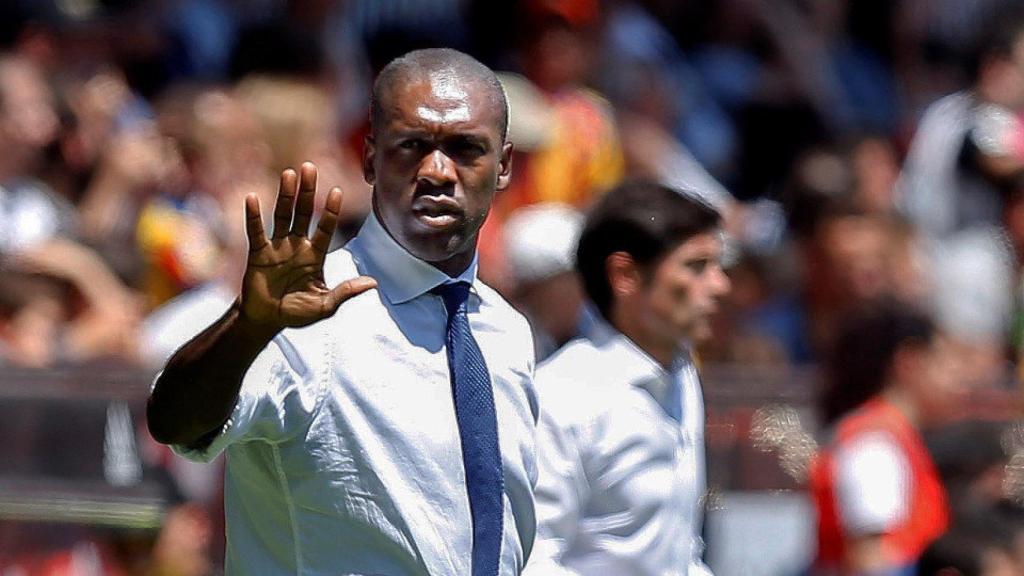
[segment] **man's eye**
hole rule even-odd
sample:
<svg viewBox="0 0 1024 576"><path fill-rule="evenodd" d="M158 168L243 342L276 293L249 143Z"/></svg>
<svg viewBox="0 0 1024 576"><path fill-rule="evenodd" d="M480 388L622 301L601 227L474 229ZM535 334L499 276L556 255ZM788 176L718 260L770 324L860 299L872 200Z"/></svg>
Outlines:
<svg viewBox="0 0 1024 576"><path fill-rule="evenodd" d="M710 260L706 259L688 261L683 264L689 270L695 274L702 274L706 270L710 263Z"/></svg>
<svg viewBox="0 0 1024 576"><path fill-rule="evenodd" d="M467 159L474 159L484 155L486 152L485 148L479 144L468 140L457 140L451 143L448 147L452 156Z"/></svg>
<svg viewBox="0 0 1024 576"><path fill-rule="evenodd" d="M421 150L425 149L425 144L422 140L418 139L408 139L400 142L399 146L403 149L412 151Z"/></svg>

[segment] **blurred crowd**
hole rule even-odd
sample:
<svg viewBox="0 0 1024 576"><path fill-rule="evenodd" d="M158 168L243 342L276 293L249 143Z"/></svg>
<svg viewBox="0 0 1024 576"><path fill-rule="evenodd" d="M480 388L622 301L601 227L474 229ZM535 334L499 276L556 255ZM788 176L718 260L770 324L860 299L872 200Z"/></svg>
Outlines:
<svg viewBox="0 0 1024 576"><path fill-rule="evenodd" d="M1024 12L1011 0L524 0L496 3L467 0L9 0L0 3L0 367L126 364L157 369L175 349L222 313L236 296L246 251L241 198L254 191L271 207L280 170L312 159L319 168L322 195L333 184L345 191L338 247L354 234L372 204L360 163L371 80L382 64L412 48L445 45L466 51L500 72L511 106L510 137L515 146L513 186L497 198L481 237L481 274L531 319L541 359L581 332L592 319L572 267L583 210L606 189L629 177L647 176L699 195L725 215L733 291L716 322L715 339L701 350L701 362L773 367L818 364L831 344L844 311L883 295L926 307L945 337L963 399L993 394L1010 400L987 410L984 431L953 428L940 440L939 472L970 495L938 552L977 562L1017 562L1018 572L962 571L990 575L1024 572L1024 517L1011 497L1009 469L1024 475L1024 440L1007 421L1022 413L1017 394L1024 355ZM181 546L207 541L210 521L192 510L178 522L199 535ZM203 574L207 564L182 562L183 566L148 573ZM960 416L979 416L971 402L960 402ZM185 479L206 473L177 470ZM999 509L999 524L985 515Z"/></svg>

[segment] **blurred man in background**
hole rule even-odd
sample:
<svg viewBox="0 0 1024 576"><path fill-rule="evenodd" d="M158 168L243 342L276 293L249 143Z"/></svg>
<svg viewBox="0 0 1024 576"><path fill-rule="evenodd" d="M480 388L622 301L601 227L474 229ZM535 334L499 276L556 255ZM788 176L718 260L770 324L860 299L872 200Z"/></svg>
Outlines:
<svg viewBox="0 0 1024 576"><path fill-rule="evenodd" d="M957 397L957 380L951 352L929 317L906 304L885 300L860 306L841 321L828 366L829 383L824 396L824 416L832 425L831 437L815 462L810 481L813 496L818 512L818 553L815 573L824 576L849 574L912 575L923 551L946 530L949 516L946 493L918 430L947 416Z"/></svg>
<svg viewBox="0 0 1024 576"><path fill-rule="evenodd" d="M97 253L77 241L77 214L73 206L34 176L44 160L46 147L56 139L58 123L53 94L40 70L27 59L0 53L0 160L0 267L6 279L0 285L0 356L15 364L39 367L62 361L84 361L99 357L123 355L130 346L130 334L138 322L139 310L130 293Z"/></svg>
<svg viewBox="0 0 1024 576"><path fill-rule="evenodd" d="M1019 116L1024 109L1024 15L1019 8L995 11L987 25L979 33L976 47L967 61L972 87L949 95L933 103L924 113L907 156L899 184L900 201L907 215L925 235L941 238L974 225L996 223L1000 218L1000 186L1011 181L1024 171L1024 127Z"/></svg>
<svg viewBox="0 0 1024 576"><path fill-rule="evenodd" d="M562 203L584 210L624 176L624 161L613 111L608 102L587 84L588 77L595 72L593 66L600 12L596 2L528 2L523 4L519 15L522 19L516 61L524 75L503 74L502 81L510 98L510 107L516 110L510 120L510 132L517 144L514 156L517 176L506 191L496 197L492 211L481 232L481 275L500 290L504 290L508 264L505 260L502 228L508 216L517 209L536 203Z"/></svg>
<svg viewBox="0 0 1024 576"><path fill-rule="evenodd" d="M589 340L578 340L568 345L538 370L537 383L543 409L538 450L540 477L537 490L538 540L533 574L621 574L646 575L710 573L702 561L701 531L705 488L703 398L690 346L710 336L709 317L731 285L721 267L720 214L697 199L651 181L634 181L612 189L588 216L579 244L577 265L588 295L606 322Z"/></svg>
<svg viewBox="0 0 1024 576"><path fill-rule="evenodd" d="M521 208L511 215L504 228L505 251L511 277L510 301L530 320L538 362L543 360L574 338L585 334L593 321L592 313L584 304L583 288L575 269L577 243L583 224L583 215L569 206L561 204L538 204Z"/></svg>

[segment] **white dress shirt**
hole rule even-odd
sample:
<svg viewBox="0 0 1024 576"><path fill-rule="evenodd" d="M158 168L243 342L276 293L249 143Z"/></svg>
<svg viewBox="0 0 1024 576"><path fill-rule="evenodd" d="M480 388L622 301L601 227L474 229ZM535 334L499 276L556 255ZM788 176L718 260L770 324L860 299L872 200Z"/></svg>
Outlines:
<svg viewBox="0 0 1024 576"><path fill-rule="evenodd" d="M445 346L446 314L442 299L428 291L451 278L400 248L371 214L356 239L327 257L324 279L331 286L362 273L376 278L379 287L348 300L334 316L302 329L285 329L257 358L245 376L236 407L221 433L203 450L176 449L192 459L209 460L226 448L227 573L247 575L470 575L472 525ZM504 523L500 573L504 576L520 573L530 553L536 530L533 491L536 481L534 439L538 407L532 383L533 352L528 323L494 291L476 279L476 263L458 279L472 282L468 314L471 328L487 364L493 386L504 474Z"/></svg>
<svg viewBox="0 0 1024 576"><path fill-rule="evenodd" d="M530 576L554 574L664 576L710 574L700 558L704 547L700 534L705 486L703 404L698 376L688 354L683 352L668 372L626 337L608 328L585 340L574 340L538 369L536 381L542 409L538 440L539 480L537 490L538 538L527 572Z"/></svg>

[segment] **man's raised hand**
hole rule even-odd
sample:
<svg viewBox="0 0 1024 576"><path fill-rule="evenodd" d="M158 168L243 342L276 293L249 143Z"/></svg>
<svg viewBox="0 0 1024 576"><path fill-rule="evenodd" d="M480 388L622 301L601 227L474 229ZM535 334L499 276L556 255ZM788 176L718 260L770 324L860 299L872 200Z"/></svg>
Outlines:
<svg viewBox="0 0 1024 576"><path fill-rule="evenodd" d="M338 222L342 201L342 190L334 186L327 195L324 211L312 236L308 236L314 210L317 170L313 163L307 162L301 166L299 175L292 168L282 172L274 214L273 236L268 239L264 230L258 197L252 193L245 198L246 227L249 244L248 260L243 282L240 303L241 313L247 319L269 329L304 326L334 314L340 305L350 298L376 286L376 280L363 276L348 280L331 289L326 285L323 273L323 264Z"/></svg>

